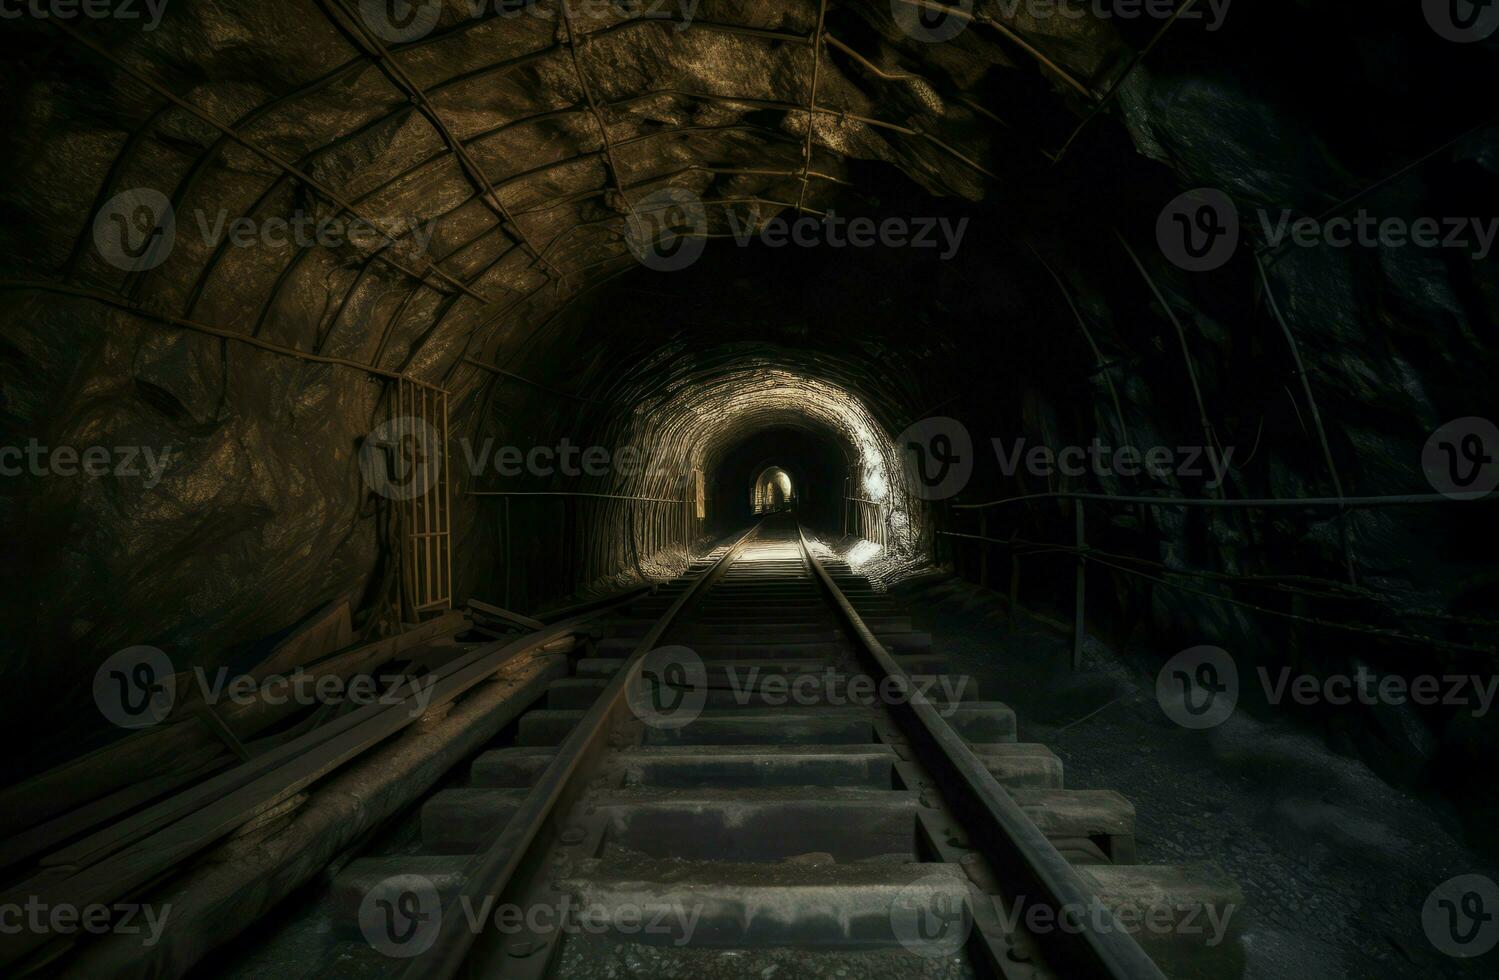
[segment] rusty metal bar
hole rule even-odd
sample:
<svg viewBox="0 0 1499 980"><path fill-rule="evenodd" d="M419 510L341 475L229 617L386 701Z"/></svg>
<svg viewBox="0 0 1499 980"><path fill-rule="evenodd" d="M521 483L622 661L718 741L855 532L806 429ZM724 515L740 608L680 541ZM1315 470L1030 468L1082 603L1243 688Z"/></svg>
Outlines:
<svg viewBox="0 0 1499 980"><path fill-rule="evenodd" d="M1196 0L1185 0L1145 46L1133 56L1123 72L1112 82L1103 96L1096 101L1056 153L1050 155L1053 163L1058 163L1092 120L1109 106L1124 83L1163 39L1172 26L1195 4Z"/></svg>
<svg viewBox="0 0 1499 980"><path fill-rule="evenodd" d="M578 49L580 41L574 34L570 13L570 4L562 1L559 5L559 17L565 30L569 54L576 78L582 90L592 116L598 128L603 148L603 155L607 163L607 168L624 205L630 212L634 210L623 184L623 176L615 155L607 123L579 61ZM590 35L585 34L580 37L585 43Z"/></svg>
<svg viewBox="0 0 1499 980"><path fill-rule="evenodd" d="M566 737L517 810L484 851L474 857L467 867L459 901L482 901L504 895L508 889L522 884L528 870L526 859L536 847L553 815L565 807L567 797L572 797L605 749L612 726L625 708L628 689L640 675L646 654L653 649L686 606L723 573L757 531L758 526L743 533L708 569L693 579L635 646L582 719ZM443 980L459 975L478 937L462 915L444 915L436 941L423 953L406 960L398 980Z"/></svg>
<svg viewBox="0 0 1499 980"><path fill-rule="evenodd" d="M811 166L817 98L826 11L826 0L819 0L818 15L812 45L812 74L808 104L805 142L803 148L803 164L801 176L801 184L796 205L798 212L802 211L808 185L808 172Z"/></svg>
<svg viewBox="0 0 1499 980"><path fill-rule="evenodd" d="M146 319L150 319L219 338L237 341L273 353L313 362L352 368L376 376L391 379L411 379L404 373L381 369L372 365L346 358L311 353L265 341L250 335L209 325L198 321L161 312L107 291L41 280L0 279L0 289L13 289L43 291L89 299L105 303Z"/></svg>
<svg viewBox="0 0 1499 980"><path fill-rule="evenodd" d="M945 14L973 23L983 23L993 28L1018 46L1040 64L1052 71L1066 84L1091 102L1097 98L1092 89L1079 80L1032 45L1020 34L1007 26L994 20L981 20L968 11L931 2L927 0L893 0L907 5Z"/></svg>
<svg viewBox="0 0 1499 980"><path fill-rule="evenodd" d="M513 227L514 237L546 270L546 264L521 227L511 214L486 174L469 152L463 141L458 139L431 101L429 94L400 66L380 40L368 31L347 5L347 0L329 0L349 23L359 43L367 47L366 53L371 55L386 75L417 107L447 145L475 186L482 200L499 218L502 228L507 224Z"/></svg>
<svg viewBox="0 0 1499 980"><path fill-rule="evenodd" d="M1076 870L1021 809L926 696L916 693L908 697L891 698L888 706L924 767L941 781L944 797L972 831L970 839L1005 884L1005 898L1058 910L1056 921L1065 921L1061 909L1094 908L1097 902ZM1077 976L1165 980L1160 970L1108 911L1088 923L1071 916L1073 927L1036 935L1066 976ZM879 641L812 551L799 525L798 538L805 559L870 663L881 674L903 693L915 690L911 676Z"/></svg>
<svg viewBox="0 0 1499 980"><path fill-rule="evenodd" d="M246 149L262 157L377 230L393 244L399 240L380 224L362 213L342 196L280 156L256 144L210 114L179 96L128 64L112 52L86 37L69 23L54 18L50 22L58 29L85 46L126 74L196 118L220 131ZM419 273L388 257L383 260L405 274L424 283L428 274L435 275L452 287L486 304L493 304L494 300L469 286L430 261L426 261L424 271Z"/></svg>

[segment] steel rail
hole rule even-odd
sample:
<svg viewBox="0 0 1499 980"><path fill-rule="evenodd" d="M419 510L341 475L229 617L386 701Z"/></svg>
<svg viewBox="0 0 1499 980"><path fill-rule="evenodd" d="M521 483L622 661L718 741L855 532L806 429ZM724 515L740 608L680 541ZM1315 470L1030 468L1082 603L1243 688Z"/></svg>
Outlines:
<svg viewBox="0 0 1499 980"><path fill-rule="evenodd" d="M812 551L798 523L798 541L806 561L860 645L883 677L876 680L883 691L885 677L890 679L899 695L887 709L904 731L924 767L940 781L944 797L971 832L969 839L991 864L1003 884L1005 900L1050 908L1056 913L1054 921L1068 925L1034 938L1063 975L1141 980L1164 980L1164 974L1110 912L1104 922L1089 921L1089 915L1101 912L1096 899L1071 864L1054 847L939 712L914 686L911 677L876 637Z"/></svg>
<svg viewBox="0 0 1499 980"><path fill-rule="evenodd" d="M532 868L524 868L538 843L548 843L542 832L549 821L565 807L564 796L573 796L580 790L598 758L606 751L612 725L627 708L627 692L640 673L646 657L690 602L723 574L759 530L758 524L742 533L707 570L698 575L638 642L577 726L571 731L504 829L465 868L464 885L454 901L476 908L487 907L486 902L499 902L508 890L524 886ZM408 959L396 980L445 980L462 972L479 938L463 914L443 914L438 935L426 953Z"/></svg>

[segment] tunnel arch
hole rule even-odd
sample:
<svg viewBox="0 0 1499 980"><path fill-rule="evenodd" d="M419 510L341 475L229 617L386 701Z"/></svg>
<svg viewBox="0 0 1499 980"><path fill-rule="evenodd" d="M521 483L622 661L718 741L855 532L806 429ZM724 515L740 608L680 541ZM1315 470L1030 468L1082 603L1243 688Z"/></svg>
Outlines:
<svg viewBox="0 0 1499 980"><path fill-rule="evenodd" d="M381 44L340 3L183 0L154 33L22 20L5 31L16 49L5 253L6 422L25 438L171 447L175 462L159 486L5 484L7 512L34 532L13 543L14 567L56 601L13 606L18 648L62 652L25 663L41 686L69 690L113 649L149 640L209 661L252 655L322 605L352 596L361 631L388 633L399 521L358 476L357 452L405 377L450 391L453 438L536 445L567 436L603 446L650 435L680 455L676 472L585 479L564 488L659 499L516 516L538 541L507 556L528 570L565 551L593 556L513 597L529 609L610 577L662 572L637 546L680 495L760 426L819 426L854 449L862 488L878 453L792 404L743 406L729 422L697 419L680 393L700 381L769 371L822 380L861 405L877 444L938 411L1039 439L1203 439L1266 447L1229 480L1236 496L1409 489L1404 461L1443 417L1456 417L1485 393L1454 371L1492 324L1487 273L1466 263L1299 252L1258 269L1248 246L1218 275L1185 275L1153 247L1155 220L1176 194L1212 181L1240 205L1320 212L1408 165L1353 131L1382 132L1399 116L1416 144L1445 147L1473 123L1428 70L1356 108L1291 85L1255 57L1270 46L1338 77L1366 70L1335 15L1306 11L1307 28L1289 40L1271 12L1246 11L1241 31L1212 39L1176 23L1160 49L1143 22L1007 23L988 10L947 46L909 37L882 4L792 3L711 3L693 26L631 22L622 12L569 20L560 5L534 4L535 16L467 19L449 2L431 35ZM603 299L642 298L673 276L641 265L626 232L642 201L665 186L687 190L703 203L704 266L727 278L764 274L732 236L783 217L972 214L997 230L976 264L911 262L853 290L824 265L819 285L764 278L761 300L803 310L802 323L736 318L724 293L707 316L653 315L659 329L614 338ZM453 473L457 595L501 595L496 556L510 541L496 502L468 498L481 478ZM98 234L128 193L147 188L171 203L179 239L159 266L122 269ZM395 239L308 245L195 237L200 212L209 220L362 219ZM1477 88L1494 74L1479 45L1463 60L1381 8L1358 26L1390 63L1447 67ZM1414 174L1391 207L1443 208L1445 193L1492 170L1482 132L1436 157L1436 176ZM1205 519L1164 519L1156 558L1244 568L1251 559L1204 536ZM935 535L942 511L885 482L911 560L949 560ZM1408 575L1412 606L1441 609L1447 568L1436 562ZM1199 483L1104 478L1106 492L1197 493ZM993 473L978 482L1016 492L1091 485ZM1325 529L1308 521L1278 532L1324 563ZM1389 534L1345 521L1377 570ZM686 533L703 531L711 501L684 501ZM85 616L69 598L82 589L101 598ZM1380 385L1400 394L1369 408ZM698 542L674 539L679 561Z"/></svg>
<svg viewBox="0 0 1499 980"><path fill-rule="evenodd" d="M749 489L752 499L755 512L759 514L771 513L790 508L795 502L797 489L801 484L793 481L789 473L781 465L771 464L759 472Z"/></svg>

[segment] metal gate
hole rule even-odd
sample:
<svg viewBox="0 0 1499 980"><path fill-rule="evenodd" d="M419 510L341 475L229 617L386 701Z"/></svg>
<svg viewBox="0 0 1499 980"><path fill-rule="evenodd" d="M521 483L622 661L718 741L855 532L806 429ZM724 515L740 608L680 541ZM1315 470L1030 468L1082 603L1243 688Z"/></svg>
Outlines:
<svg viewBox="0 0 1499 980"><path fill-rule="evenodd" d="M394 439L397 452L403 455L398 465L405 475L408 491L399 502L401 523L403 599L404 614L415 622L431 611L452 608L451 482L444 468L448 447L448 393L443 389L403 377L398 384Z"/></svg>

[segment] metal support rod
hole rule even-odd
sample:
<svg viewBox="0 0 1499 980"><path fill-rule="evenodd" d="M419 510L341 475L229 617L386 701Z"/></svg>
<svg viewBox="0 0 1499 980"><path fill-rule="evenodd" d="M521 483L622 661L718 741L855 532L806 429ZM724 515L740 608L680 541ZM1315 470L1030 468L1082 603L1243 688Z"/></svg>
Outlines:
<svg viewBox="0 0 1499 980"><path fill-rule="evenodd" d="M826 10L826 0L819 0L818 18L811 48L812 52L812 71L803 157L803 164L797 202L798 213L803 212L809 178L808 173L811 168L819 75Z"/></svg>

